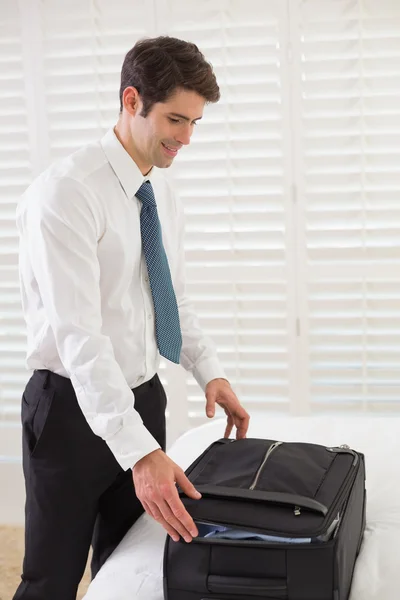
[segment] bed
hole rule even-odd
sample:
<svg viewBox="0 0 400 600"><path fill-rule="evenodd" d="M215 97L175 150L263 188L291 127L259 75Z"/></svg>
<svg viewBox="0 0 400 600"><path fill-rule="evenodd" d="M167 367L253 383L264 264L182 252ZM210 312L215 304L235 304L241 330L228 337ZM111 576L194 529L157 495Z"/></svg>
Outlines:
<svg viewBox="0 0 400 600"><path fill-rule="evenodd" d="M248 437L259 437L287 441L305 441L331 445L347 444L365 453L367 477L367 523L363 545L356 566L350 600L398 600L400 587L400 563L398 547L400 538L400 418L364 416L332 417L272 417L265 414L252 416ZM131 529L91 583L83 600L163 600L162 567L165 531L145 513ZM169 456L184 469L213 441L223 436L225 419L217 419L186 433L173 444L168 452Z"/></svg>

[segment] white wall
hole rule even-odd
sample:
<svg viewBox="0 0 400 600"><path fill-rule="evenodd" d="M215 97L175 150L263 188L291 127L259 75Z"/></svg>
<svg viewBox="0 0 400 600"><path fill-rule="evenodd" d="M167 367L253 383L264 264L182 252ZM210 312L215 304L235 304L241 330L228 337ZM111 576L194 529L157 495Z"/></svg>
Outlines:
<svg viewBox="0 0 400 600"><path fill-rule="evenodd" d="M21 430L20 426L14 424L0 423L0 524L23 524L25 495L21 456Z"/></svg>

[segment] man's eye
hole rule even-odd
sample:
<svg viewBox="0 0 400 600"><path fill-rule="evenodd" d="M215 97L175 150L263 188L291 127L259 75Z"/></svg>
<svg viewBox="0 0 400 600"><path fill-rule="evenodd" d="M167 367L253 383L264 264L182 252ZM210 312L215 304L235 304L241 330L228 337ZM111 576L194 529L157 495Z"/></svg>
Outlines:
<svg viewBox="0 0 400 600"><path fill-rule="evenodd" d="M169 121L175 124L182 124L183 121L181 119L177 119L170 117L168 117ZM194 121L190 124L193 125L197 125L197 123L198 122Z"/></svg>

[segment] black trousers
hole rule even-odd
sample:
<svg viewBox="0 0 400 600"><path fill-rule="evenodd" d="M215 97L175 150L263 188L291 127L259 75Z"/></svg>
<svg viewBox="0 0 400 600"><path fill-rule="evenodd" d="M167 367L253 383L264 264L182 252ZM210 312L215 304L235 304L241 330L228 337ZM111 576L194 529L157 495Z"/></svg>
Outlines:
<svg viewBox="0 0 400 600"><path fill-rule="evenodd" d="M13 600L75 600L78 586L84 572L91 543L93 547L91 569L93 578L133 524L145 510L135 494L131 470L125 471L119 465L106 443L91 430L79 406L70 380L46 370L39 370L34 372L26 387L22 400L23 448L23 464L26 492L25 521L25 551L22 580ZM165 412L166 395L157 374L153 379L134 389L134 405L145 425L164 450L166 446Z"/></svg>

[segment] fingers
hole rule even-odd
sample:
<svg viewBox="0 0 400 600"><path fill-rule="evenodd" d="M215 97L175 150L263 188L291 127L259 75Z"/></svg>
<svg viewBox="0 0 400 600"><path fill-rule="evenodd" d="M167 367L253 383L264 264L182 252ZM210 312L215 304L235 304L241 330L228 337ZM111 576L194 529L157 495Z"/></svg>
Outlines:
<svg viewBox="0 0 400 600"><path fill-rule="evenodd" d="M154 520L160 524L166 531L175 542L178 542L180 533L184 538L184 531L180 532L178 528L174 528L163 516L161 511L156 503L150 503L149 508L150 513Z"/></svg>
<svg viewBox="0 0 400 600"><path fill-rule="evenodd" d="M192 518L186 510L180 498L175 484L170 482L164 482L141 499L144 508L149 515L161 524L174 541L179 541L179 535L188 543L192 541L192 538L198 536L198 530ZM197 491L183 472L176 476L177 481L180 480L182 489L185 488L189 492L190 496L198 499L201 495Z"/></svg>
<svg viewBox="0 0 400 600"><path fill-rule="evenodd" d="M180 535L188 543L192 541L192 537L195 537L199 534L197 528L192 518L186 510L179 496L175 486L163 485L160 488L160 494L153 496L153 500L141 501L147 513L162 525L174 541L178 541Z"/></svg>
<svg viewBox="0 0 400 600"><path fill-rule="evenodd" d="M207 417L211 418L214 417L215 413L215 395L213 394L214 395L209 394L207 397L206 407L206 411Z"/></svg>
<svg viewBox="0 0 400 600"><path fill-rule="evenodd" d="M163 526L171 537L178 542L180 534L188 542L198 535L198 530L192 518L187 511L179 496L175 482L179 483L187 495L194 499L200 499L201 495L185 475L184 471L162 452L155 451L144 457L134 465L132 473L136 496L142 504L146 512Z"/></svg>
<svg viewBox="0 0 400 600"><path fill-rule="evenodd" d="M156 505L154 503L152 509L149 504L144 501L141 501L144 507L147 514L152 517L156 521L161 523L162 518L160 518L161 514ZM179 541L179 535L177 531L167 522L163 522L162 524L164 528L165 528L167 532L175 542Z"/></svg>
<svg viewBox="0 0 400 600"><path fill-rule="evenodd" d="M234 420L232 415L230 414L228 414L227 424L224 435L225 438L229 438L230 435L232 431L234 424Z"/></svg>
<svg viewBox="0 0 400 600"><path fill-rule="evenodd" d="M244 439L246 436L248 430L250 417L248 413L241 407L240 412L236 413L235 412L231 413L226 407L225 410L227 417L227 423L224 435L225 438L229 438L230 435L234 426L236 427L236 439Z"/></svg>
<svg viewBox="0 0 400 600"><path fill-rule="evenodd" d="M200 499L201 495L187 477L184 472L180 469L176 469L175 474L176 481L182 489L186 495L194 499ZM179 497L178 493L177 495L178 499Z"/></svg>
<svg viewBox="0 0 400 600"><path fill-rule="evenodd" d="M227 423L224 435L225 438L229 438L232 432L233 427L236 426L236 439L242 439L246 437L249 424L250 417L247 412L240 403L236 395L229 386L229 390L223 389L219 394L214 392L216 390L209 391L206 395L207 400L206 407L207 416L211 417L215 415L215 405L217 404L224 408L227 418Z"/></svg>
<svg viewBox="0 0 400 600"><path fill-rule="evenodd" d="M244 416L241 417L235 420L236 430L237 428L236 435L236 439L244 439L246 436L248 430L250 417L246 411L244 415Z"/></svg>
<svg viewBox="0 0 400 600"><path fill-rule="evenodd" d="M190 536L195 537L199 534L196 526L191 516L187 511L184 506L180 498L177 490L175 486L174 486L170 494L165 494L165 502L170 512L173 513L173 518L178 520L181 525L184 529ZM165 508L164 504L161 508ZM169 515L169 512L166 514Z"/></svg>
<svg viewBox="0 0 400 600"><path fill-rule="evenodd" d="M175 541L178 541L180 536L189 544L198 533L193 521L186 511L183 505L174 512L165 500L160 500L157 504L155 503L151 505L151 507L155 520L162 525ZM186 520L185 513L188 515L189 519ZM193 525L189 524L188 520L192 521ZM182 524L186 522L186 526Z"/></svg>

